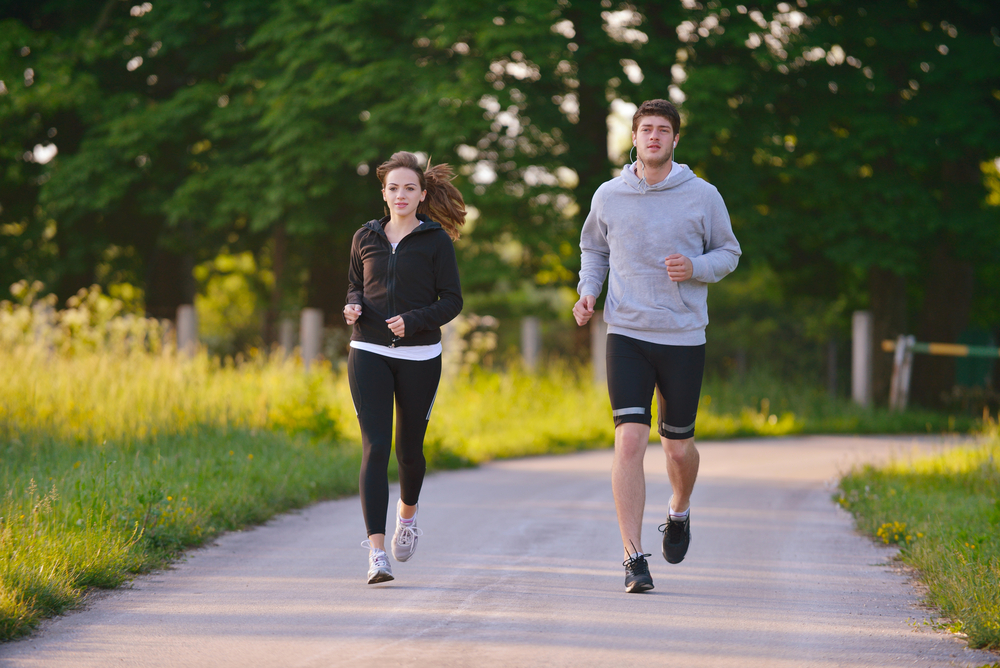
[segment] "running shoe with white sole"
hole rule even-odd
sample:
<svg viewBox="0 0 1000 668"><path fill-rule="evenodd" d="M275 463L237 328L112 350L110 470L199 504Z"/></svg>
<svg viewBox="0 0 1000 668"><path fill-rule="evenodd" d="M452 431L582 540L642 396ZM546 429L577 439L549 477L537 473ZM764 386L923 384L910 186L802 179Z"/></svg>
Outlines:
<svg viewBox="0 0 1000 668"><path fill-rule="evenodd" d="M362 546L369 548L369 567L367 584L374 584L391 581L394 579L388 559L388 556L384 550L373 548L369 540L362 542Z"/></svg>
<svg viewBox="0 0 1000 668"><path fill-rule="evenodd" d="M392 554L395 559L400 562L404 562L411 558L417 546L418 537L422 535L422 531L416 526L416 511L410 524L405 524L400 521L399 508L401 500L397 502L397 522L391 545Z"/></svg>
<svg viewBox="0 0 1000 668"><path fill-rule="evenodd" d="M646 554L638 554L637 556L628 558L622 563L625 567L625 588L627 593L638 593L653 589L654 587L651 576L649 572L648 564L645 558L652 555Z"/></svg>

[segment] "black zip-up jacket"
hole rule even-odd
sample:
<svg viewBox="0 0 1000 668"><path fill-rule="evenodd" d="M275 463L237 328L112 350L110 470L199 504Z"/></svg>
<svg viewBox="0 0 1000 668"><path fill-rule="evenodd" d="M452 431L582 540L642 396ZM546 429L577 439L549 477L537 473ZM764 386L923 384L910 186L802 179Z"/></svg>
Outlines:
<svg viewBox="0 0 1000 668"><path fill-rule="evenodd" d="M450 238L441 225L422 214L417 215L422 224L401 240L394 251L383 229L390 217L367 222L354 234L350 258L349 283L346 304L362 304L362 314L354 324L351 339L392 347L435 344L441 340L441 326L450 321L460 313L463 303L454 247ZM396 337L384 321L401 314L405 325L405 337Z"/></svg>

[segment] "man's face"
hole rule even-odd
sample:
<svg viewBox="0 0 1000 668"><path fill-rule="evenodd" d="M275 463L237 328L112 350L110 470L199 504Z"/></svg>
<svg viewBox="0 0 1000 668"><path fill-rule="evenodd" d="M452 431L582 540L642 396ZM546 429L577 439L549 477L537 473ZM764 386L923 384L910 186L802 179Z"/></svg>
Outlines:
<svg viewBox="0 0 1000 668"><path fill-rule="evenodd" d="M632 134L633 141L640 159L649 167L658 167L666 164L671 160L677 137L671 123L667 118L660 116L643 116L639 121L638 127Z"/></svg>

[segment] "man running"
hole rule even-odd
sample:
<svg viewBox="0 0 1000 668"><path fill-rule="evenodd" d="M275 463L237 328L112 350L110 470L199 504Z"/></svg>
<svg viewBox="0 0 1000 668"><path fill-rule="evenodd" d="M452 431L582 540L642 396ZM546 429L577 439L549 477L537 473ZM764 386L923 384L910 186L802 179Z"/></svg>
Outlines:
<svg viewBox="0 0 1000 668"><path fill-rule="evenodd" d="M690 541L690 499L699 467L699 455L694 442L694 427L704 368L707 315L707 284L717 282L734 270L741 254L723 199L715 188L672 159L679 136L680 119L677 109L668 101L658 99L642 102L633 117L632 140L639 159L624 166L620 176L599 186L581 234L580 298L572 310L580 327L593 317L595 302L610 268L604 318L608 325L607 352L607 378L615 426L615 449L612 474L612 487L625 554L625 588L630 594L654 588L640 541L645 501L644 455L648 444L654 386L658 391L658 427L672 490L667 520L661 527L663 557L670 563L682 562Z"/></svg>

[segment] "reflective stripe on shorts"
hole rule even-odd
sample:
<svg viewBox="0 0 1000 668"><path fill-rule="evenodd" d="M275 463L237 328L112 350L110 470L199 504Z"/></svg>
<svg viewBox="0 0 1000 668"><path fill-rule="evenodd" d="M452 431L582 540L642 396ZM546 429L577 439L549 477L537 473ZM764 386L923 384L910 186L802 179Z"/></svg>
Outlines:
<svg viewBox="0 0 1000 668"><path fill-rule="evenodd" d="M662 422L660 424L660 431L666 431L672 433L685 433L690 431L694 429L695 423L693 422L689 425L685 427L675 427Z"/></svg>
<svg viewBox="0 0 1000 668"><path fill-rule="evenodd" d="M613 417L618 417L624 415L643 415L647 412L645 408L639 407L631 407L615 410L613 410Z"/></svg>

